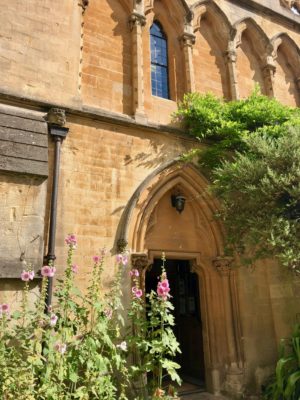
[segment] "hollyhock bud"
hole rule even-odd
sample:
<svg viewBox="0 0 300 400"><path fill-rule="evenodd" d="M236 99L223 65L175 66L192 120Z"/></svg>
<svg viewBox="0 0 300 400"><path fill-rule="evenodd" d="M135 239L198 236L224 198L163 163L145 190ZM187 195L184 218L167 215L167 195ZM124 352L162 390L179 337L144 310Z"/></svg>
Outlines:
<svg viewBox="0 0 300 400"><path fill-rule="evenodd" d="M77 264L73 264L71 267L71 269L74 274L78 272L79 266Z"/></svg>
<svg viewBox="0 0 300 400"><path fill-rule="evenodd" d="M136 276L134 277L139 277L139 271L136 269L132 269L129 273L131 277Z"/></svg>

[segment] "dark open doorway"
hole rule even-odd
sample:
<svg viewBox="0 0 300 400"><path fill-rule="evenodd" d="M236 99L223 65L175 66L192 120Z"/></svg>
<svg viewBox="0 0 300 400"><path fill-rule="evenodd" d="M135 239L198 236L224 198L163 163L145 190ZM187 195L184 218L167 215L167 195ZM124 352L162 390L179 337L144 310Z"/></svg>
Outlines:
<svg viewBox="0 0 300 400"><path fill-rule="evenodd" d="M171 289L171 300L175 308L174 317L175 315L175 323L174 332L180 344L182 354L178 356L177 360L181 366L180 374L183 381L192 383L203 386L205 381L205 373L203 347L203 342L201 318L200 303L199 281L196 273L191 272L190 263L188 260L167 260L165 265ZM156 290L159 275L161 274L161 260L155 259L153 264L146 273L146 292L148 293L152 290Z"/></svg>

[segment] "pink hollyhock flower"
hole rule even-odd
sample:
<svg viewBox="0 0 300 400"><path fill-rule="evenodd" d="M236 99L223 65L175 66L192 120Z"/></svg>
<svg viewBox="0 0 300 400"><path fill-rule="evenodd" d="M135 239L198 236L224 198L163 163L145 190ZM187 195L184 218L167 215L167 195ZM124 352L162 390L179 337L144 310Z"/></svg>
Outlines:
<svg viewBox="0 0 300 400"><path fill-rule="evenodd" d="M137 298L141 298L143 294L142 290L141 289L137 289L134 293Z"/></svg>
<svg viewBox="0 0 300 400"><path fill-rule="evenodd" d="M101 257L96 255L94 256L92 257L94 258L92 258L95 264L97 264L101 261Z"/></svg>
<svg viewBox="0 0 300 400"><path fill-rule="evenodd" d="M123 266L126 266L127 265L129 260L128 261L128 256L125 254L119 254L116 256L116 260L118 264L123 264Z"/></svg>
<svg viewBox="0 0 300 400"><path fill-rule="evenodd" d="M22 271L21 276L21 280L27 282L31 280L33 280L34 276L34 271L24 271L26 270Z"/></svg>
<svg viewBox="0 0 300 400"><path fill-rule="evenodd" d="M169 288L169 283L168 279L165 279L161 281L160 284L162 287L166 289Z"/></svg>
<svg viewBox="0 0 300 400"><path fill-rule="evenodd" d="M35 275L35 272L31 270L30 272L29 270L30 280L33 280Z"/></svg>
<svg viewBox="0 0 300 400"><path fill-rule="evenodd" d="M54 349L59 352L59 353L63 355L66 351L67 349L67 345L63 343L57 342L56 342L54 346Z"/></svg>
<svg viewBox="0 0 300 400"><path fill-rule="evenodd" d="M79 268L80 267L76 264L73 264L71 267L71 269L73 273L77 273Z"/></svg>
<svg viewBox="0 0 300 400"><path fill-rule="evenodd" d="M127 350L127 345L126 341L124 341L122 342L115 347L117 347L121 349L121 350L126 352Z"/></svg>
<svg viewBox="0 0 300 400"><path fill-rule="evenodd" d="M169 282L166 278L164 279L158 283L157 288L157 292L158 296L162 298L164 300L168 300L166 299L170 296L169 294L170 290L169 283Z"/></svg>
<svg viewBox="0 0 300 400"><path fill-rule="evenodd" d="M132 276L138 277L139 275L139 271L137 269L133 269L129 272L131 277L134 277Z"/></svg>
<svg viewBox="0 0 300 400"><path fill-rule="evenodd" d="M65 243L72 248L76 248L77 246L77 239L75 235L73 234L69 234L65 239Z"/></svg>
<svg viewBox="0 0 300 400"><path fill-rule="evenodd" d="M129 260L128 261L128 256L127 255L123 255L122 262L122 263L125 267L127 265Z"/></svg>
<svg viewBox="0 0 300 400"><path fill-rule="evenodd" d="M51 314L50 319L50 326L55 326L57 322L58 318L58 316L54 314Z"/></svg>
<svg viewBox="0 0 300 400"><path fill-rule="evenodd" d="M116 261L117 263L121 263L123 258L123 255L122 254L118 254L116 257Z"/></svg>
<svg viewBox="0 0 300 400"><path fill-rule="evenodd" d="M43 266L41 270L41 275L44 277L54 277L56 270L56 268L54 267L47 266Z"/></svg>
<svg viewBox="0 0 300 400"><path fill-rule="evenodd" d="M110 318L111 320L112 316L113 313L111 308L109 308L105 310L104 313L109 320Z"/></svg>
<svg viewBox="0 0 300 400"><path fill-rule="evenodd" d="M10 311L10 308L9 304L5 303L1 304L0 305L0 317L3 313L4 314L8 315Z"/></svg>

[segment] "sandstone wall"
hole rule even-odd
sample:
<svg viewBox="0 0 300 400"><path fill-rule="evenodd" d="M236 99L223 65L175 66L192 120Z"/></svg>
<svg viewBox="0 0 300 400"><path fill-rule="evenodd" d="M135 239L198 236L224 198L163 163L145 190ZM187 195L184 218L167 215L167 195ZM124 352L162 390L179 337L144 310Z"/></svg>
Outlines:
<svg viewBox="0 0 300 400"><path fill-rule="evenodd" d="M43 1L35 0L28 1L14 0L8 2L1 0L0 5L1 9L0 38L0 66L1 70L0 83L0 89L19 95L70 105L76 101L78 94L78 84L79 74L81 9L75 1L63 0L47 0Z"/></svg>
<svg viewBox="0 0 300 400"><path fill-rule="evenodd" d="M139 185L156 169L195 145L194 141L175 133L167 133L172 114L187 88L186 67L183 46L179 39L186 28L184 22L185 12L179 2L172 8L169 0L147 2L145 25L142 29L142 50L144 69L134 76L132 31L128 21L131 12L129 0L92 0L84 13L77 1L65 0L60 1L12 0L8 3L0 0L1 9L0 24L0 97L2 92L13 96L2 96L3 101L19 103L46 112L51 105L58 104L66 108L69 133L62 147L61 171L58 202L57 259L58 277L63 273L65 256L64 237L73 231L78 237L79 244L74 261L79 264L78 285L85 290L92 257L103 246L107 247L110 261L105 270L104 286L107 287L114 273L114 257L120 219L129 200ZM236 1L216 0L215 5L200 14L200 6L194 9L195 19L191 26L195 36L192 60L195 90L203 93L209 91L229 99L233 97L229 71L228 46L232 26L242 19L249 18L253 20L242 33L236 51L236 83L240 97L246 97L257 82L266 94L264 43L284 31L290 39L282 40L275 58L274 94L281 102L295 106L300 104L299 89L300 69L297 56L297 48L300 44L299 25L295 16L283 19L250 7L244 8ZM237 272L237 282L247 389L253 392L259 391L261 383L270 372L277 355L277 345L280 338L287 335L299 312L299 281L291 278L275 265L262 263L253 270L242 268ZM42 263L42 244L35 239L38 235L47 238L47 225L51 190L51 179L47 183L29 175L1 173L0 192L0 214L1 230L0 253L9 254L14 263L19 263L22 253ZM167 34L169 50L170 99L162 99L151 95L149 29L155 17L160 20ZM196 251L198 240L205 246L207 238L201 229L193 229L193 240L187 243L176 236L178 232L170 227L167 213L163 213L160 219L166 226L150 243L171 249L173 236L178 246L183 243L191 251ZM133 126L133 86L138 77L143 88L145 116L144 124ZM19 301L21 284L15 277L0 282L0 301ZM227 338L221 329L224 324L221 307L212 328L225 344ZM50 179L53 166L53 143L49 150ZM220 293L212 293L206 302L213 303ZM265 0L263 4L273 9L272 0ZM193 220L192 214L185 214L187 224ZM286 18L291 14L286 10L281 12ZM186 225L183 231L186 236L190 230ZM169 203L165 197L163 205L166 209ZM125 287L129 289L129 278Z"/></svg>

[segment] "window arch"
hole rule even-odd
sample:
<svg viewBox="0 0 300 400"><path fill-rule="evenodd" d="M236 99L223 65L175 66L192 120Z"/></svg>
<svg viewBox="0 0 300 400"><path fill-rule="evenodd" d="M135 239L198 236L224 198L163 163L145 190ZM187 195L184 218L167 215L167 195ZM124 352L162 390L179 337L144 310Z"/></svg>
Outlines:
<svg viewBox="0 0 300 400"><path fill-rule="evenodd" d="M164 98L169 99L169 89L168 66L168 60L167 39L165 34L161 25L158 21L154 21L154 22L150 29L151 58L151 79L152 95Z"/></svg>

